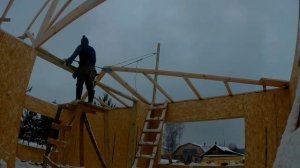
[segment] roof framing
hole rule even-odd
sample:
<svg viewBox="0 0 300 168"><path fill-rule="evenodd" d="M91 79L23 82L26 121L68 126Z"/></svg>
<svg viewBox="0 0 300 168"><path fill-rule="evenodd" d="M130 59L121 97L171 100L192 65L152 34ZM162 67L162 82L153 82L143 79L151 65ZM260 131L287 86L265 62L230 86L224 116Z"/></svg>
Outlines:
<svg viewBox="0 0 300 168"><path fill-rule="evenodd" d="M64 0L66 1L58 0L43 0L45 1L33 18L27 27L24 31L25 32L18 37L23 40L29 38L34 48L38 48L44 44L48 40L65 27L84 14L105 1L106 0L85 0L69 12L62 16L62 15L74 1L70 0ZM9 2L0 18L0 27L3 22L9 22L11 18L5 18L8 12L14 1L15 0L9 0ZM37 21L38 17L40 17L42 13L46 13L45 17L43 18L41 26L39 28L38 32L31 32L32 27ZM60 2L64 2L61 6ZM35 38L34 34L38 34Z"/></svg>
<svg viewBox="0 0 300 168"><path fill-rule="evenodd" d="M212 97L205 97L201 96L199 92L191 80L207 80L219 82L222 82L227 92L227 95L219 95L222 96L232 96L234 95L230 86L230 83L235 83L260 86L262 87L262 91L266 91L271 90L267 87L282 88L287 88L290 82L286 81L266 78L262 78L258 80L221 76L202 74L182 72L159 70L136 68L118 67L108 66L102 68L95 81L96 86L100 88L109 95L115 100L124 106L129 107L130 105L123 100L134 102L138 100L149 104L145 97L126 82L122 77L118 75L118 72L132 73L136 73L144 75L146 79L151 83L149 84L155 85L160 92L165 96L167 100L171 102L175 102L174 98L171 97L169 93L165 90L163 88L159 82L155 80L150 76L156 74L161 76L165 76L182 79L185 81L188 87L194 94L198 100L207 99ZM41 48L36 48L37 55L46 60L61 68L73 73L75 69L73 65L68 66L64 64L64 61L47 51ZM125 91L126 90L133 95L132 96L125 93L106 84L101 81L107 73L108 73L111 78L124 87ZM87 93L85 93L82 98L83 99L87 98Z"/></svg>

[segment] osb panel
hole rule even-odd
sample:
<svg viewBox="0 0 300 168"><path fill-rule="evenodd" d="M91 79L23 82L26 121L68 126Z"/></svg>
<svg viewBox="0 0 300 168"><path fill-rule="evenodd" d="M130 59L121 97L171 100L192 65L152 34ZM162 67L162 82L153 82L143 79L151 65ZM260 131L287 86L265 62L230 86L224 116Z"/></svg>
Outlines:
<svg viewBox="0 0 300 168"><path fill-rule="evenodd" d="M290 109L289 90L274 90L272 91L247 94L229 97L218 98L207 100L184 102L169 104L166 118L167 122L182 122L233 118L242 117L245 119L246 159L246 168L259 167L271 167L275 157L276 149L279 143ZM149 106L138 101L137 106L137 113L136 118L133 118L133 108L117 109L111 110L107 112L108 125L105 125L104 117L104 113L90 114L88 115L100 149L104 156L107 163L114 167L126 167L123 165L128 165L128 151L132 151L132 156L134 156L136 149L136 145L140 139L140 135ZM85 167L101 167L85 129L85 149L84 153L85 157ZM79 137L78 133L75 141L74 148L69 152L73 154L73 163L78 166L79 160ZM134 143L129 141L129 136L131 131L135 131L134 135ZM108 129L108 137L105 137L105 129ZM135 124L135 130L131 129L131 124ZM131 143L133 143L132 149L128 149ZM105 144L105 138L109 143Z"/></svg>
<svg viewBox="0 0 300 168"><path fill-rule="evenodd" d="M19 130L19 126L22 108L24 104L25 94L29 80L35 58L35 53L33 49L20 41L0 30L0 57L1 55L0 64L0 107L0 122L2 126L0 129L1 134L0 139L0 159L4 159L8 163L8 167L15 167L15 161L17 145L17 138Z"/></svg>
<svg viewBox="0 0 300 168"><path fill-rule="evenodd" d="M136 144L139 140L141 130L143 126L145 117L149 106L141 102L137 102L137 114L135 119L132 115L134 108L115 109L108 112L108 127L105 127L104 122L104 118L101 120L96 120L94 118L91 118L91 121L95 120L94 124L96 128L102 129L101 133L103 137L100 137L100 142L103 146L102 149L106 149L110 151L103 151L106 155L105 157L107 164L113 168L126 167L128 160L128 151L130 150L134 152L130 155L135 155ZM108 129L108 138L109 144L104 144L104 129ZM99 163L92 161L86 166L87 168L91 167L92 168L96 165L100 167ZM136 130L131 130L131 122L136 120ZM129 142L130 136L130 131L136 131L132 135L135 142ZM130 143L134 143L132 147L135 149L129 149ZM107 148L106 145L110 145Z"/></svg>
<svg viewBox="0 0 300 168"><path fill-rule="evenodd" d="M26 95L25 101L24 108L34 112L36 112L45 116L52 118L54 118L56 114L57 108L58 107L52 104L39 99L31 96L30 95Z"/></svg>
<svg viewBox="0 0 300 168"><path fill-rule="evenodd" d="M224 97L206 100L196 101L190 101L174 103L170 103L168 106L168 109L166 117L166 122L187 122L205 120L225 119L228 118L236 118L243 117L244 113L243 106L243 102L241 98L242 95L238 95L240 96Z"/></svg>
<svg viewBox="0 0 300 168"><path fill-rule="evenodd" d="M35 148L28 146L20 144L18 144L17 147L17 157L21 160L31 161L35 163L39 163L42 162L43 158L42 157L44 153L44 151L43 149Z"/></svg>
<svg viewBox="0 0 300 168"><path fill-rule="evenodd" d="M245 119L245 134L246 162L245 167L251 168L254 167L258 168L263 167L272 167L280 137L283 133L285 124L290 110L289 90L274 90L274 91L246 94L229 97L217 98L209 100L183 102L170 104L166 118L166 122L183 122L220 119L224 119L242 117Z"/></svg>

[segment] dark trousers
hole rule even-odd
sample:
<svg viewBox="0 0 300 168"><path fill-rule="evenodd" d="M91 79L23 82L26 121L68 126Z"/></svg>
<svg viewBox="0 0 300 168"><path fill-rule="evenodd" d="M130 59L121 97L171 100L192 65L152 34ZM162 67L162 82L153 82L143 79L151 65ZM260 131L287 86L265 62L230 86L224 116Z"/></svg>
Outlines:
<svg viewBox="0 0 300 168"><path fill-rule="evenodd" d="M92 103L93 101L95 91L94 90L94 82L95 76L91 73L93 73L93 71L90 67L86 66L80 66L77 71L77 76L76 93L76 99L81 99L83 88L83 84L85 83L86 88L88 92L88 102Z"/></svg>

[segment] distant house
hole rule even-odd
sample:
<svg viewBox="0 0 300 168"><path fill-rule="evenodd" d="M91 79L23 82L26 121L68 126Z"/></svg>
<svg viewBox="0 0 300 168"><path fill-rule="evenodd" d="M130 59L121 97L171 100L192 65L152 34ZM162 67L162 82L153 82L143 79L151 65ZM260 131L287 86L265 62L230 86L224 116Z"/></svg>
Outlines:
<svg viewBox="0 0 300 168"><path fill-rule="evenodd" d="M186 164L188 164L192 162L196 163L200 163L201 161L201 155L202 155L206 152L209 147L208 147L204 145L199 145L191 143L187 143L178 147L173 153L173 159L178 160Z"/></svg>
<svg viewBox="0 0 300 168"><path fill-rule="evenodd" d="M218 166L237 165L243 165L244 163L244 155L240 153L236 152L233 151L226 147L224 147L215 145L212 147L201 156L201 166L205 166L212 165Z"/></svg>

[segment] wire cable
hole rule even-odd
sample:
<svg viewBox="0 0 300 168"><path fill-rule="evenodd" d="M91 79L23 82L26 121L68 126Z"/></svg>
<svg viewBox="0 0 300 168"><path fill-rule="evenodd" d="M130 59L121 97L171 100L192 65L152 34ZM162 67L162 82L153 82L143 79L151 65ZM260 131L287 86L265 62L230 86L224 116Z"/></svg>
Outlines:
<svg viewBox="0 0 300 168"><path fill-rule="evenodd" d="M119 65L130 61L145 57L152 56L156 55L155 51L154 53L149 53L144 55L129 59L126 60L115 64L113 66Z"/></svg>

